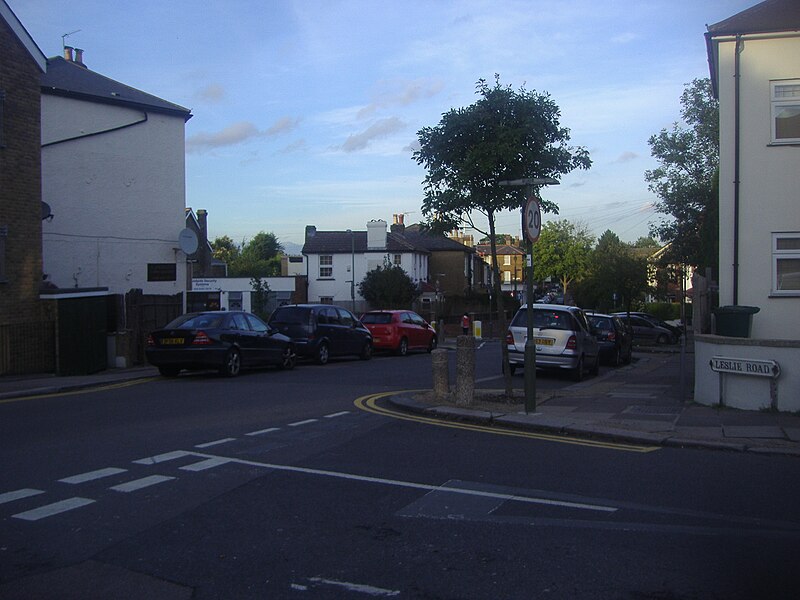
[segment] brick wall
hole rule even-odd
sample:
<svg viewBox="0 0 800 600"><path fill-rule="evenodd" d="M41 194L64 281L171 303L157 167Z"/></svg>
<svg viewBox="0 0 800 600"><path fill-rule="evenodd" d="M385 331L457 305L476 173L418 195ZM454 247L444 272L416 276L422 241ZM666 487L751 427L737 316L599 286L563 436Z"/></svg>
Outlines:
<svg viewBox="0 0 800 600"><path fill-rule="evenodd" d="M40 69L8 26L4 19L0 18L0 91L4 92L0 141L0 235L5 231L5 256L0 258L4 263L4 281L0 282L0 325L37 322L42 318L38 297L42 273L41 226Z"/></svg>

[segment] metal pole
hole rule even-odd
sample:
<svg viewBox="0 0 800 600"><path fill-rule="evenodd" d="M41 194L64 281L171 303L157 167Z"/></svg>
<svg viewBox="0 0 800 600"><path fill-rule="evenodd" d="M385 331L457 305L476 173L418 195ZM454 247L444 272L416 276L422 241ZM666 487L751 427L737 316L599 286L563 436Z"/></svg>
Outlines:
<svg viewBox="0 0 800 600"><path fill-rule="evenodd" d="M354 233L351 229L351 295L351 308L353 313L355 314L355 282L354 259L355 252L354 239Z"/></svg>
<svg viewBox="0 0 800 600"><path fill-rule="evenodd" d="M533 244L529 239L527 243L528 267L528 275L526 279L527 327L527 332L524 355L525 413L531 413L536 411L536 346L533 332L534 324L532 304L533 296L533 265L532 252Z"/></svg>

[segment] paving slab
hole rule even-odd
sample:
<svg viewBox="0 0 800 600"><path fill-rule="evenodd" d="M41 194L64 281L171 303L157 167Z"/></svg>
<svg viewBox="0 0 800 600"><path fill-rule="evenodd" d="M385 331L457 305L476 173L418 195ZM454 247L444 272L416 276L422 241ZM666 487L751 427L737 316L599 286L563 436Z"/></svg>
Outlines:
<svg viewBox="0 0 800 600"><path fill-rule="evenodd" d="M786 439L783 429L777 426L745 426L737 425L733 426L723 425L723 433L726 438L755 438L778 439Z"/></svg>

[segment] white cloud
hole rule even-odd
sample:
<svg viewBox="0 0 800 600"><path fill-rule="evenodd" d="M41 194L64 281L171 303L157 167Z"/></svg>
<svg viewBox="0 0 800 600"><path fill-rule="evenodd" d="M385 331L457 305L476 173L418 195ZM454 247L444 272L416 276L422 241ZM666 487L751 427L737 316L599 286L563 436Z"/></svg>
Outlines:
<svg viewBox="0 0 800 600"><path fill-rule="evenodd" d="M374 140L385 138L396 132L402 130L407 125L397 117L384 118L377 121L360 133L349 136L341 148L344 152L353 152L365 149Z"/></svg>

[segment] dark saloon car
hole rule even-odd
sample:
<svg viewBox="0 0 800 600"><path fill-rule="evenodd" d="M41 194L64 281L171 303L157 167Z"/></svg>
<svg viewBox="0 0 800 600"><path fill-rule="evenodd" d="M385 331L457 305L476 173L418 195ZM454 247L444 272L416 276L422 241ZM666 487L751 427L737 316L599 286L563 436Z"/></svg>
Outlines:
<svg viewBox="0 0 800 600"><path fill-rule="evenodd" d="M651 314L644 312L631 312L630 315L642 318L657 326L668 330L671 335L670 343L676 343L680 338L683 333L683 331L681 327L670 324ZM628 313L619 312L621 313L613 313L618 316L623 317L627 317Z"/></svg>
<svg viewBox="0 0 800 600"><path fill-rule="evenodd" d="M595 330L595 335L598 340L601 360L613 366L630 363L632 359L632 332L618 316L592 312L587 312L586 315L589 322Z"/></svg>
<svg viewBox="0 0 800 600"><path fill-rule="evenodd" d="M647 318L633 314L629 317L624 314L619 315L622 321L632 329L634 343L639 344L656 344L661 345L674 343L677 341L672 332L665 327L657 325Z"/></svg>
<svg viewBox="0 0 800 600"><path fill-rule="evenodd" d="M174 377L183 369L193 370L216 369L223 375L231 377L238 375L242 367L251 367L273 364L282 369L291 369L295 366L296 356L294 345L288 337L271 328L255 315L240 311L211 311L185 314L172 321L162 329L154 331L147 337L146 358L163 376Z"/></svg>
<svg viewBox="0 0 800 600"><path fill-rule="evenodd" d="M378 310L365 313L360 320L373 335L373 348L389 350L401 356L405 356L409 350L423 350L430 352L437 347L437 338L435 330L420 316L416 312L405 310Z"/></svg>
<svg viewBox="0 0 800 600"><path fill-rule="evenodd" d="M269 320L269 325L277 329L292 340L299 356L312 358L319 364L325 365L331 357L339 356L354 355L364 360L370 359L372 351L372 335L351 312L343 308L326 304L292 304L278 307L272 314Z"/></svg>

